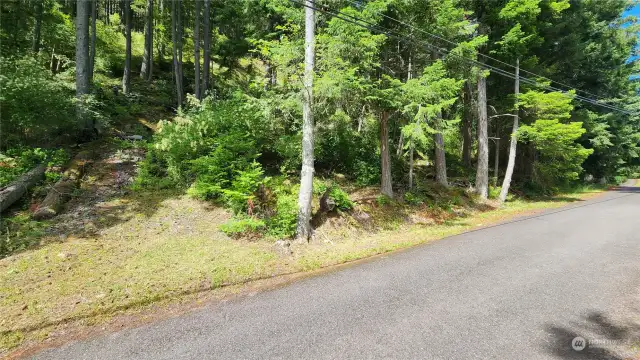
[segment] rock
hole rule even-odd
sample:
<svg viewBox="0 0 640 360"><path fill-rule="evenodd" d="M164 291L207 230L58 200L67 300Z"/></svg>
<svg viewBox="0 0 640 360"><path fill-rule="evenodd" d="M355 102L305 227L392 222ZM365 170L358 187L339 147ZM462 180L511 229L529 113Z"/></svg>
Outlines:
<svg viewBox="0 0 640 360"><path fill-rule="evenodd" d="M369 230L373 229L373 220L369 214L363 211L357 211L353 213L354 220L355 219L362 226L366 229Z"/></svg>
<svg viewBox="0 0 640 360"><path fill-rule="evenodd" d="M344 174L340 174L336 173L335 175L334 173L334 180L339 183L344 184L342 183L346 183L346 176Z"/></svg>
<svg viewBox="0 0 640 360"><path fill-rule="evenodd" d="M274 245L274 249L279 255L284 257L293 255L293 251L291 249L291 244L289 241L285 240L277 240Z"/></svg>
<svg viewBox="0 0 640 360"><path fill-rule="evenodd" d="M354 218L360 222L367 222L371 220L371 216L367 213L363 211L358 211L353 214Z"/></svg>
<svg viewBox="0 0 640 360"><path fill-rule="evenodd" d="M327 189L320 199L320 212L325 213L333 211L335 208L335 202L334 200L330 198L330 195L331 189Z"/></svg>

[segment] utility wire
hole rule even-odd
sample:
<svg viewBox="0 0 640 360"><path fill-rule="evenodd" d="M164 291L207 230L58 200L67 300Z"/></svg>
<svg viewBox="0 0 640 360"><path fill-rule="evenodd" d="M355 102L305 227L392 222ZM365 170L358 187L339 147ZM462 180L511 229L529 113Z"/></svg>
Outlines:
<svg viewBox="0 0 640 360"><path fill-rule="evenodd" d="M390 37L398 39L422 44L432 48L445 55L449 55L460 58L464 61L468 62L480 67L491 70L503 76L515 79L515 75L500 68L472 59L453 53L448 49L439 47L426 41L422 41L412 38L410 39L401 34L395 33L390 30L357 17L334 10L327 10L329 7L318 7L313 0L308 1L317 6L312 6L302 1L294 0L288 0L292 3L316 10L353 24L367 29L371 31L380 32ZM577 100L606 108L610 110L616 111L631 115L633 114L626 110L603 103L597 100L581 96L576 94L572 95L568 94L565 90L546 85L543 85L533 80L520 76L521 81L546 90L559 92L566 96Z"/></svg>
<svg viewBox="0 0 640 360"><path fill-rule="evenodd" d="M441 40L457 47L459 44L442 36L432 33L390 16L378 11L371 10L372 13L382 16L392 21L423 33L434 38ZM547 80L553 83L556 83L570 89L589 95L597 99L603 101L602 97L586 91L578 89L574 87L527 70L520 67L521 72L527 73L539 78ZM477 52L478 55L485 58L510 67L515 70L516 66L485 54ZM363 5L353 0L345 0L354 5L359 6Z"/></svg>
<svg viewBox="0 0 640 360"><path fill-rule="evenodd" d="M407 41L407 37L403 35L362 19L336 10L328 11L328 7L322 8L312 7L322 12L330 14L341 19L371 30L381 32L388 36ZM477 66L490 69L504 76L515 79L514 75L500 68L455 54L451 54L449 49L439 47L423 40L422 43L444 54L451 55L461 58L465 61L470 62ZM623 109L601 102L597 100L585 97L576 94L568 97L616 111L631 114L631 113ZM557 91L567 95L565 90L553 87L549 85L543 85L534 80L529 79L525 77L519 77L523 82L551 91ZM303 4L299 1L290 0L308 8L310 6ZM367 24L370 26L362 25L353 21L359 21ZM420 43L421 41L411 38L412 42ZM345 19L340 16L348 17L354 20ZM315 4L312 0L311 2Z"/></svg>

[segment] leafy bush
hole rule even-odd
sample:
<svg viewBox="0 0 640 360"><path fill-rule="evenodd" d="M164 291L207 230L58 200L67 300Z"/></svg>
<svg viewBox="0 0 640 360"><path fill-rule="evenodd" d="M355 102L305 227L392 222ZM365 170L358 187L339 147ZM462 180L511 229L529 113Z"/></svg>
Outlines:
<svg viewBox="0 0 640 360"><path fill-rule="evenodd" d="M36 221L32 220L29 214L25 212L11 217L6 217L0 218L0 259L13 253L30 247L39 243L40 239L44 234L44 230L47 224L46 222Z"/></svg>
<svg viewBox="0 0 640 360"><path fill-rule="evenodd" d="M203 175L203 182L214 184L220 181L230 182L237 171L246 169L259 155L252 124L259 121L255 112L239 97L234 99L214 102L210 99L205 100L202 105L195 106L186 113L179 114L172 122L162 121L159 126L159 131L154 137L152 146L148 150L154 154L142 165L154 170L152 165L159 165L162 171L157 174L148 170L149 175L168 176L178 185L188 185L199 175ZM220 192L213 189L205 191L205 195L210 196L209 192Z"/></svg>
<svg viewBox="0 0 640 360"><path fill-rule="evenodd" d="M354 207L354 203L350 199L347 193L343 190L337 186L333 186L330 192L329 196L334 202L337 208L344 211L352 209Z"/></svg>
<svg viewBox="0 0 640 360"><path fill-rule="evenodd" d="M372 163L360 160L355 161L354 176L358 185L363 186L378 184L380 181L380 166L376 163Z"/></svg>
<svg viewBox="0 0 640 360"><path fill-rule="evenodd" d="M407 191L404 195L404 199L408 204L416 206L419 205L423 205L426 201L426 197L421 192L417 191Z"/></svg>
<svg viewBox="0 0 640 360"><path fill-rule="evenodd" d="M380 195L376 197L376 202L378 205L379 206L384 206L392 203L393 201L394 200L386 195Z"/></svg>
<svg viewBox="0 0 640 360"><path fill-rule="evenodd" d="M295 192L280 192L277 196L275 215L268 219L267 223L268 229L268 234L271 236L280 238L291 237L295 234L296 229L298 208L297 200L298 200Z"/></svg>
<svg viewBox="0 0 640 360"><path fill-rule="evenodd" d="M255 193L258 189L259 185L264 181L263 177L264 173L260 164L255 161L245 170L240 170L232 181L230 189L223 189L223 197L225 204L235 212L238 213L248 210L246 209L250 206L250 202L255 198Z"/></svg>
<svg viewBox="0 0 640 360"><path fill-rule="evenodd" d="M32 56L20 57L0 57L0 109L0 119L3 135L0 139L3 148L27 145L50 143L55 140L75 135L76 128L74 98L74 92L48 70L43 67Z"/></svg>
<svg viewBox="0 0 640 360"><path fill-rule="evenodd" d="M60 166L67 162L69 158L68 154L63 149L53 150L49 150L37 148L14 148L8 150L4 153L0 153L0 186L4 186L31 169L39 163L46 163L48 167ZM60 175L53 172L46 172L47 180L55 181Z"/></svg>
<svg viewBox="0 0 640 360"><path fill-rule="evenodd" d="M314 195L320 197L324 195L328 189L329 193L329 198L334 201L337 209L345 211L353 208L354 204L349 198L348 194L337 185L337 184L330 180L324 180L314 177L313 182L313 191Z"/></svg>
<svg viewBox="0 0 640 360"><path fill-rule="evenodd" d="M240 237L245 236L251 234L257 234L263 232L266 226L264 220L253 217L237 217L220 226L221 231L231 237Z"/></svg>
<svg viewBox="0 0 640 360"><path fill-rule="evenodd" d="M175 118L173 122L163 122L149 147L147 157L141 166L134 186L143 187L185 186L192 183L187 192L192 196L205 200L218 200L239 216L248 212L263 217L268 234L275 237L291 237L295 232L297 217L297 193L291 184L271 180L265 176L262 166L257 160L260 155L259 141L261 136L255 133L261 129L259 125L253 126L259 118L254 109L238 96L228 100L214 102L208 99L202 105L192 104L192 108ZM245 220L230 223L225 229L231 233L242 233L246 227L255 230L261 229L254 220ZM256 199L256 193L262 184L273 195L273 200L265 199ZM348 205L345 201L341 200L342 207Z"/></svg>
<svg viewBox="0 0 640 360"><path fill-rule="evenodd" d="M491 186L491 184L488 188L488 198L493 199L497 199L499 196L501 191L501 187L497 186Z"/></svg>

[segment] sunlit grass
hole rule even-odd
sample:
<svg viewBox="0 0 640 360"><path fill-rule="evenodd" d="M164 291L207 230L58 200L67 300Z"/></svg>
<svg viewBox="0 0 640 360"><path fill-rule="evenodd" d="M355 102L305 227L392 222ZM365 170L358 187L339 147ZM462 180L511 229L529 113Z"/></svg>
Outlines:
<svg viewBox="0 0 640 360"><path fill-rule="evenodd" d="M272 242L264 240L252 242L232 240L219 231L218 226L228 220L229 215L224 211L185 197L166 196L159 194L117 200L117 205L128 204L126 211L115 206L108 226L98 238L70 238L62 242L45 242L41 247L0 260L0 349L11 349L26 340L41 341L58 325L74 321L85 327L106 320L115 313L119 314L157 302L168 303L193 293L208 291L223 286L286 273L311 270L351 261L408 247L464 232L536 210L556 207L593 195L597 190L584 190L579 194L541 201L514 201L493 211L471 213L467 216L436 225L423 226L399 224L397 217L389 217L392 226L382 225L380 231L373 233L340 229L337 237L318 238L313 244L295 247L293 257L281 257L275 251Z"/></svg>

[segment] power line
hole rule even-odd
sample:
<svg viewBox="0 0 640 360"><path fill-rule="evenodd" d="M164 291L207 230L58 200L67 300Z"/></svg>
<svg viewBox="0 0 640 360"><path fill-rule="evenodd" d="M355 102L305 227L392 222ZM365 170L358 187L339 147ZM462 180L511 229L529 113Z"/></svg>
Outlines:
<svg viewBox="0 0 640 360"><path fill-rule="evenodd" d="M455 46L458 46L459 44L444 37L427 31L400 20L387 15L383 13L371 10L371 12L381 16L397 23L418 31L430 36L446 42ZM553 83L556 83L565 87L591 96L601 101L603 100L602 97L583 90L578 89L574 87L530 71L520 68L520 71L530 74L539 78L547 80ZM516 68L516 66L498 59L482 53L478 51L476 53L480 56L508 66L514 69ZM362 5L353 0L345 0L354 5Z"/></svg>
<svg viewBox="0 0 640 360"><path fill-rule="evenodd" d="M402 35L398 35L398 33L392 34L392 31L386 28L340 11L333 10L333 12L324 9L314 8L317 10L330 14L343 20L368 29L376 31L370 27L381 29L382 30L377 30L389 36L403 40L407 40L406 36ZM422 43L443 53L461 58L465 61L470 62L477 66L490 69L504 76L515 79L513 75L503 69L483 63L473 59L469 59L456 54L451 54L449 49L439 47L423 40ZM612 110L629 114L629 112L623 109L585 97L575 94L570 98L575 99ZM549 85L543 85L534 80L529 79L525 77L520 77L524 83L528 83L537 87L545 89L549 91L557 91L566 94L565 90L553 87ZM342 18L340 15L346 16L356 21L359 21L370 25L371 27L367 26ZM412 38L411 41L416 42L420 42L420 41ZM301 4L299 1L292 1L300 4ZM578 89L572 88L574 90L579 91ZM307 7L309 6L303 4L302 5ZM315 4L312 0L311 2Z"/></svg>
<svg viewBox="0 0 640 360"><path fill-rule="evenodd" d="M410 41L416 43L421 43L436 50L444 54L460 58L464 61L468 62L480 67L491 70L500 75L514 79L514 75L500 68L458 55L447 49L439 47L426 41L422 41L414 39L408 39L407 36L395 34L390 30L357 17L335 10L330 11L326 5L324 8L318 7L313 0L308 1L317 6L311 6L304 2L297 0L289 0L290 2L325 13L342 20L367 29L371 31L380 32L388 36L401 40ZM631 115L633 114L626 110L602 103L597 100L581 96L576 94L572 95L568 94L565 90L546 85L543 85L533 80L520 76L521 81L546 90L559 92L565 96L594 105ZM368 26L361 23L370 24Z"/></svg>

